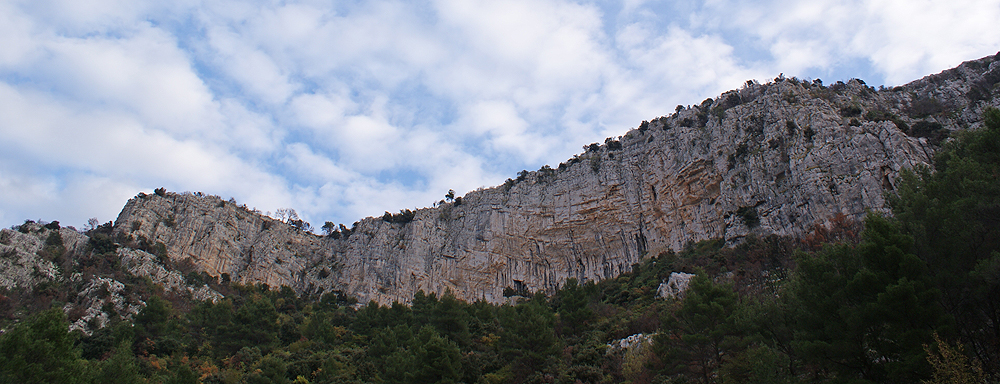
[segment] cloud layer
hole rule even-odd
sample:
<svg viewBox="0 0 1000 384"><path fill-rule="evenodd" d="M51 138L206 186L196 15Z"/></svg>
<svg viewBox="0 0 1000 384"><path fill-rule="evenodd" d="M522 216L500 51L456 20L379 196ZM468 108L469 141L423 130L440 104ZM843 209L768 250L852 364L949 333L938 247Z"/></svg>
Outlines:
<svg viewBox="0 0 1000 384"><path fill-rule="evenodd" d="M198 191L230 197L266 212L292 206L306 221L347 223L388 210L429 206L451 188L459 192L498 184L520 170L558 163L580 151L582 145L620 134L644 120L671 112L676 104L694 104L755 78L764 81L779 74L832 81L861 76L870 84L900 84L1000 50L994 21L1000 19L1000 1L782 1L747 2L714 0L699 4L633 0L617 4L550 0L431 0L423 2L379 1L333 4L317 1L177 1L173 2L36 0L0 2L0 224L9 225L28 219L57 220L80 227L90 216L112 221L129 196L161 186L173 191Z"/></svg>

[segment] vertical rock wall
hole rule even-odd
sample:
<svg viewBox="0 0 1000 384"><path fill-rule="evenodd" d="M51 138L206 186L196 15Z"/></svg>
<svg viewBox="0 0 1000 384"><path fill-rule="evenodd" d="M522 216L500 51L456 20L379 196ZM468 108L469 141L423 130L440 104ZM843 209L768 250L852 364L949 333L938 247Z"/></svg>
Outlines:
<svg viewBox="0 0 1000 384"><path fill-rule="evenodd" d="M764 85L749 81L743 88L641 125L621 137L593 146L560 166L526 173L497 187L469 192L459 203L418 210L410 223L389 223L373 217L359 221L350 237L338 239L316 236L215 197L186 194L144 195L129 201L114 225L120 235L164 244L171 258L191 261L212 275L228 274L234 281L290 286L300 291L340 289L365 301L408 301L417 290L442 293L447 289L466 300L502 301L503 289L553 290L569 277L585 280L610 278L626 271L645 256L705 239L724 238L732 244L752 233L796 236L840 213L859 220L867 210L886 211L885 193L892 193L899 171L929 162L937 140L949 131L977 127L983 108L994 104L995 85L1000 78L1000 63L990 56L898 88L876 90L857 80L829 85L781 78Z"/></svg>

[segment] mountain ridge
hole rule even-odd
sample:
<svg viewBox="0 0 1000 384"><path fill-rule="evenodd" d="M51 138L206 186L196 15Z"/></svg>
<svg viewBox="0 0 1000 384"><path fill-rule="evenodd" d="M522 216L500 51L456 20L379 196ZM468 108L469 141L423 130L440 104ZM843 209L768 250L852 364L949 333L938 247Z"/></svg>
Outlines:
<svg viewBox="0 0 1000 384"><path fill-rule="evenodd" d="M229 275L234 281L291 287L300 292L339 290L379 303L406 302L418 290L440 293L451 289L460 299L502 302L504 289L554 291L566 278L603 279L625 272L646 255L675 250L702 239L721 238L734 245L747 235L799 236L839 214L858 220L869 210L886 212L884 193L893 191L893 183L901 170L928 164L937 144L948 132L977 127L983 107L995 105L991 96L1000 70L997 56L989 56L898 87L877 90L856 79L830 85L780 77L764 85L750 80L741 88L641 124L620 137L583 147L585 151L555 168L524 172L502 185L470 192L457 201L385 218L368 217L340 233L339 238L316 236L219 198L187 194L142 195L128 201L115 223L114 232L120 239L164 244L171 260L189 260L211 276Z"/></svg>
<svg viewBox="0 0 1000 384"><path fill-rule="evenodd" d="M678 249L697 241L719 237L734 245L747 236L800 236L840 215L857 220L869 210L886 212L885 192L892 192L899 171L928 163L938 144L949 132L978 127L984 107L997 106L996 85L1000 80L1000 54L972 61L899 87L875 89L856 79L825 86L818 80L808 82L780 76L764 85L750 80L743 87L641 124L620 137L585 146L584 151L558 166L523 172L500 186L473 191L454 201L404 214L366 218L325 238L303 231L291 222L280 221L217 197L194 193L141 194L127 202L113 226L112 237L127 247L143 249L217 278L227 278L246 284L287 285L302 294L336 290L381 303L408 302L417 290L442 293L448 289L463 299L502 302L506 291L553 291L568 277L596 281L626 272L645 256Z"/></svg>

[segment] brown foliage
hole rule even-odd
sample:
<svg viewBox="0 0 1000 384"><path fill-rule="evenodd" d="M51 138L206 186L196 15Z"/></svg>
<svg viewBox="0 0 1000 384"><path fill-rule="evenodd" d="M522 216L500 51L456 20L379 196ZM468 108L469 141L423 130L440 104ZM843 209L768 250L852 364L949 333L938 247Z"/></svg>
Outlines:
<svg viewBox="0 0 1000 384"><path fill-rule="evenodd" d="M848 217L841 213L839 213L830 219L828 225L815 224L812 231L801 238L800 243L803 248L808 251L819 251L825 243L852 243L857 244L860 240L860 235L862 228L861 223Z"/></svg>

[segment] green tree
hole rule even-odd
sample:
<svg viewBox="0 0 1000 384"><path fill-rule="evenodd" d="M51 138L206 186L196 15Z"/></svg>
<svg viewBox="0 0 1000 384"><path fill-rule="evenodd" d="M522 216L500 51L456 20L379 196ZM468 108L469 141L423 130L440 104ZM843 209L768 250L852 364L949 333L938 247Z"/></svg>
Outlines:
<svg viewBox="0 0 1000 384"><path fill-rule="evenodd" d="M80 358L81 350L75 345L76 336L68 331L68 323L61 309L51 309L37 314L0 336L0 382L13 383L85 383L90 381L91 371L85 361Z"/></svg>
<svg viewBox="0 0 1000 384"><path fill-rule="evenodd" d="M229 335L229 341L241 348L245 346L256 346L266 351L273 347L278 340L277 334L278 330L278 314L270 299L261 294L254 294L237 310L233 317L233 326L232 331Z"/></svg>
<svg viewBox="0 0 1000 384"><path fill-rule="evenodd" d="M715 284L704 271L699 271L691 281L685 297L678 308L663 318L660 333L655 337L656 351L667 364L666 371L674 373L689 373L705 384L715 381L716 371L723 360L731 354L733 346L734 320L733 314L738 302L737 297L730 284Z"/></svg>
<svg viewBox="0 0 1000 384"><path fill-rule="evenodd" d="M502 330L498 345L501 357L507 359L512 365L515 376L522 377L541 370L547 358L557 350L557 339L554 332L555 316L551 309L546 305L544 296L537 293L534 298L526 302L513 306L505 305L500 307L498 311L498 319Z"/></svg>
<svg viewBox="0 0 1000 384"><path fill-rule="evenodd" d="M881 216L869 215L866 220L861 244L856 247L846 244L829 245L815 255L800 255L797 270L791 287L796 313L796 346L807 359L837 373L838 379L846 381L858 378L878 382L915 382L930 375L922 345L931 340L931 333L948 323L940 304L940 294L931 279L925 263L913 254L913 240L901 232L897 224Z"/></svg>
<svg viewBox="0 0 1000 384"><path fill-rule="evenodd" d="M415 296L413 306L413 315L416 326L431 325L442 335L454 342L461 347L469 346L471 336L469 330L469 314L465 309L466 305L455 297L453 293L448 290L439 301L433 293L428 296L420 297L420 292Z"/></svg>
<svg viewBox="0 0 1000 384"><path fill-rule="evenodd" d="M950 315L954 316L963 342L972 347L971 352L983 362L985 371L995 375L1000 373L1000 303L996 298L1000 293L1000 211L1000 111L992 107L984 112L984 126L977 130L960 132L938 152L934 160L935 170L924 168L902 173L897 197L890 199L894 214L906 229L916 240L916 254L927 262L945 297L943 301Z"/></svg>
<svg viewBox="0 0 1000 384"><path fill-rule="evenodd" d="M796 376L798 359L794 345L795 339L795 314L791 307L788 294L783 290L774 296L766 295L744 298L734 313L735 325L739 334L760 345L757 347L769 349L755 352L748 351L745 356L749 356L752 362L759 355L769 361L777 361L783 363L783 374L792 377ZM746 381L753 381L753 377L745 377ZM771 353L776 354L772 359Z"/></svg>
<svg viewBox="0 0 1000 384"><path fill-rule="evenodd" d="M130 343L126 341L119 344L116 348L112 357L102 362L100 366L100 370L96 378L95 382L100 383L135 383L140 382L141 378L139 371L139 367L132 351L132 347Z"/></svg>
<svg viewBox="0 0 1000 384"><path fill-rule="evenodd" d="M431 326L424 326L416 337L411 352L414 357L415 366L406 376L409 383L456 383L461 375L461 359L459 347L448 339L441 337Z"/></svg>
<svg viewBox="0 0 1000 384"><path fill-rule="evenodd" d="M321 228L323 230L324 234L328 236L332 234L336 229L337 228L335 223L328 221L327 220Z"/></svg>
<svg viewBox="0 0 1000 384"><path fill-rule="evenodd" d="M569 278L556 297L557 307L557 311L559 315L559 323L562 335L579 335L583 330L587 329L587 324L594 316L593 312L588 305L588 297L586 293L579 285L575 278Z"/></svg>
<svg viewBox="0 0 1000 384"><path fill-rule="evenodd" d="M184 337L184 330L172 307L171 303L155 295L147 300L145 307L134 317L133 321L136 339L143 345L147 339L154 348L145 352L161 355L168 355L181 350L187 341Z"/></svg>
<svg viewBox="0 0 1000 384"><path fill-rule="evenodd" d="M246 383L251 384L285 384L291 381L286 377L287 371L287 366L284 360L276 356L270 355L261 359L259 363L254 366L255 368L250 375L247 376Z"/></svg>

